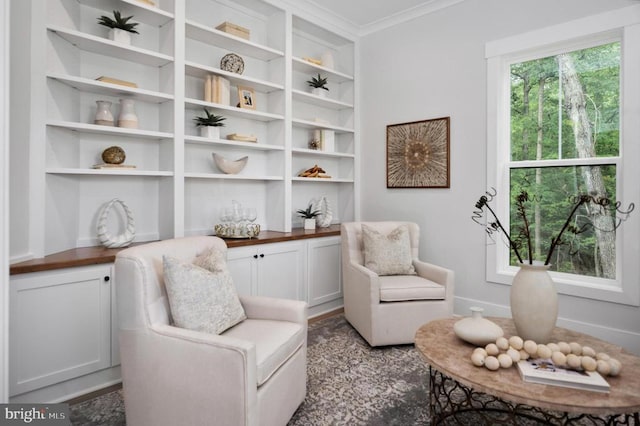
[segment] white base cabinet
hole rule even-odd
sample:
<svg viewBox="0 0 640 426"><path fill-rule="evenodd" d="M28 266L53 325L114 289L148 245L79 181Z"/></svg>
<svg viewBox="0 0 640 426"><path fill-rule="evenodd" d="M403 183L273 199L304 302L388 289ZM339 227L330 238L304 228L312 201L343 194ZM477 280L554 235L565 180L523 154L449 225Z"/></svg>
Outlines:
<svg viewBox="0 0 640 426"><path fill-rule="evenodd" d="M341 266L341 237L327 237L309 240L307 253L308 257L308 297L307 301L311 309L322 304L337 300L341 301L342 295Z"/></svg>
<svg viewBox="0 0 640 426"><path fill-rule="evenodd" d="M10 303L9 357L10 395L12 402L23 400L19 395L111 368L119 363L117 340L112 332L115 319L112 315L113 286L112 279L112 264L107 264L17 275L11 276ZM73 392L74 387L71 383L62 392Z"/></svg>

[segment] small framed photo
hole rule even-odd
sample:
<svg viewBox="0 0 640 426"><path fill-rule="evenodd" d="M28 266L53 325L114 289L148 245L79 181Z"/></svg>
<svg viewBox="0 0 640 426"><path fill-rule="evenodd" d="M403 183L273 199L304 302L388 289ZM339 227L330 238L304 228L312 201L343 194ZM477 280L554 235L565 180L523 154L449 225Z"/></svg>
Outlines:
<svg viewBox="0 0 640 426"><path fill-rule="evenodd" d="M256 109L255 102L256 101L255 96L255 91L249 87L238 86L238 92L239 104L240 108L247 109Z"/></svg>
<svg viewBox="0 0 640 426"><path fill-rule="evenodd" d="M450 188L450 117L439 118L391 125L387 125L387 188Z"/></svg>

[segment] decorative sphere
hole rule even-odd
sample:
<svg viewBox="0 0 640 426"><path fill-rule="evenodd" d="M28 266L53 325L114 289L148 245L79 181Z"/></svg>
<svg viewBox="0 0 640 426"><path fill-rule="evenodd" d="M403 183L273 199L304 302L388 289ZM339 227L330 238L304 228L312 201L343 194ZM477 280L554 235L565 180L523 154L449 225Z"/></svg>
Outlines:
<svg viewBox="0 0 640 426"><path fill-rule="evenodd" d="M498 355L499 351L500 353L499 349L495 343L490 343L485 346L485 349L488 355L493 356Z"/></svg>
<svg viewBox="0 0 640 426"><path fill-rule="evenodd" d="M552 352L556 352L560 351L559 345L556 343L547 343L547 345Z"/></svg>
<svg viewBox="0 0 640 426"><path fill-rule="evenodd" d="M596 357L596 353L594 349L588 346L583 346L582 349L582 355L587 356L594 358Z"/></svg>
<svg viewBox="0 0 640 426"><path fill-rule="evenodd" d="M485 358L484 362L484 366L488 369L494 371L499 369L500 367L500 363L496 357L494 356L489 356Z"/></svg>
<svg viewBox="0 0 640 426"><path fill-rule="evenodd" d="M535 341L531 340L525 340L524 343L523 347L525 351L531 355L536 355L537 351L537 346L538 346Z"/></svg>
<svg viewBox="0 0 640 426"><path fill-rule="evenodd" d="M512 366L513 365L513 361L511 357L505 353L502 353L498 355L498 360L501 368L508 368Z"/></svg>
<svg viewBox="0 0 640 426"><path fill-rule="evenodd" d="M570 349L572 354L574 354L578 356L582 355L582 347L579 343L575 342L571 342L569 343Z"/></svg>
<svg viewBox="0 0 640 426"><path fill-rule="evenodd" d="M576 355L576 354L571 353L566 356L567 364L570 368L574 369L578 369L581 368L581 357Z"/></svg>
<svg viewBox="0 0 640 426"><path fill-rule="evenodd" d="M606 361L610 359L610 357L607 353L601 352L596 354L596 359L598 360L602 360Z"/></svg>
<svg viewBox="0 0 640 426"><path fill-rule="evenodd" d="M546 345L542 344L538 344L537 347L536 356L539 358L545 358L543 359L551 358L552 352L550 348Z"/></svg>
<svg viewBox="0 0 640 426"><path fill-rule="evenodd" d="M125 152L121 147L117 146L112 146L105 149L102 153L102 160L107 164L121 164L125 161L126 157Z"/></svg>
<svg viewBox="0 0 640 426"><path fill-rule="evenodd" d="M511 358L514 363L516 363L521 360L520 352L512 347L507 350L506 354Z"/></svg>
<svg viewBox="0 0 640 426"><path fill-rule="evenodd" d="M565 342L562 341L557 343L558 346L560 351L564 354L566 355L570 353L571 353L571 349L570 345L566 342Z"/></svg>
<svg viewBox="0 0 640 426"><path fill-rule="evenodd" d="M581 358L581 364L582 368L586 371L595 371L596 369L597 364L595 359L590 356L586 356L584 354Z"/></svg>
<svg viewBox="0 0 640 426"><path fill-rule="evenodd" d="M486 356L479 352L474 351L474 352L471 356L471 360L473 364L474 365L478 367L483 366L485 361Z"/></svg>
<svg viewBox="0 0 640 426"><path fill-rule="evenodd" d="M554 364L560 367L566 366L567 360L567 358L565 354L560 351L555 351L554 353L553 351L551 358Z"/></svg>
<svg viewBox="0 0 640 426"><path fill-rule="evenodd" d="M475 353L479 353L484 357L486 357L488 355L485 349L481 347L477 347L479 348L475 348L473 352L475 355Z"/></svg>
<svg viewBox="0 0 640 426"><path fill-rule="evenodd" d="M506 351L509 347L509 341L504 337L499 337L495 342L497 347L501 350Z"/></svg>
<svg viewBox="0 0 640 426"><path fill-rule="evenodd" d="M621 362L614 358L611 358L607 361L610 365L610 371L609 375L612 376L616 376L620 374L621 366L622 368Z"/></svg>
<svg viewBox="0 0 640 426"><path fill-rule="evenodd" d="M522 360L526 360L530 358L530 354L526 351L523 349L522 348L519 352L521 361Z"/></svg>
<svg viewBox="0 0 640 426"><path fill-rule="evenodd" d="M610 373L611 369L611 367L609 362L605 360L600 359L596 361L596 371L602 375L607 377Z"/></svg>
<svg viewBox="0 0 640 426"><path fill-rule="evenodd" d="M509 345L513 348L519 351L523 348L524 343L522 338L518 336L511 336L509 339Z"/></svg>

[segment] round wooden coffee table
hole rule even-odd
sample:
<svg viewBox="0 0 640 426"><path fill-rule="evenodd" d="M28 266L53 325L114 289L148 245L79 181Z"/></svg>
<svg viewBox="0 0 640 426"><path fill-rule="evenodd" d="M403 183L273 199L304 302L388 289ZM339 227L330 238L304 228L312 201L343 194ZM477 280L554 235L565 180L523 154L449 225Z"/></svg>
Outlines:
<svg viewBox="0 0 640 426"><path fill-rule="evenodd" d="M610 394L541 384L525 383L521 378L516 367L492 371L474 366L469 359L475 346L461 340L453 333L453 324L461 318L447 318L428 322L416 332L415 345L429 366L430 376L430 407L432 424L436 425L444 422L456 424L510 422L518 425L525 419L541 424L640 425L640 358L629 353L617 346L584 334L558 327L554 331L551 341L576 342L593 347L597 352L605 352L622 362L621 374L617 377L605 377L611 387ZM517 334L511 318L488 318L503 328L506 337Z"/></svg>

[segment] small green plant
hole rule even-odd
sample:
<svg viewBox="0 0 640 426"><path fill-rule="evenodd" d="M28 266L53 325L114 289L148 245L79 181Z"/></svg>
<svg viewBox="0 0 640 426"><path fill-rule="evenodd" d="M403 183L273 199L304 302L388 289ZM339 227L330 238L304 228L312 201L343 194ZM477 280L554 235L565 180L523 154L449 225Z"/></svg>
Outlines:
<svg viewBox="0 0 640 426"><path fill-rule="evenodd" d="M123 18L118 10L114 10L113 13L115 20L107 16L101 16L98 20L100 25L103 25L109 28L121 29L122 30L137 34L140 34L134 29L139 23L133 23L127 22L134 16L125 17Z"/></svg>
<svg viewBox="0 0 640 426"><path fill-rule="evenodd" d="M317 216L321 213L319 210L313 210L313 205L309 204L306 210L304 209L298 209L297 212L300 218L301 217L307 219L311 219L316 217Z"/></svg>
<svg viewBox="0 0 640 426"><path fill-rule="evenodd" d="M324 78L318 73L317 79L316 77L312 77L312 79L307 81L307 82L310 87L323 89L329 91L329 89L326 85L328 81L327 78Z"/></svg>
<svg viewBox="0 0 640 426"><path fill-rule="evenodd" d="M226 118L220 115L211 114L206 108L204 108L205 114L206 112L206 117L197 117L193 119L196 121L196 126L204 126L221 127L225 125L223 122Z"/></svg>

